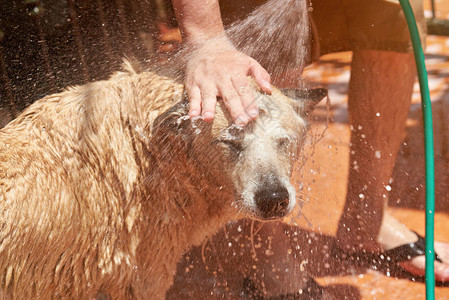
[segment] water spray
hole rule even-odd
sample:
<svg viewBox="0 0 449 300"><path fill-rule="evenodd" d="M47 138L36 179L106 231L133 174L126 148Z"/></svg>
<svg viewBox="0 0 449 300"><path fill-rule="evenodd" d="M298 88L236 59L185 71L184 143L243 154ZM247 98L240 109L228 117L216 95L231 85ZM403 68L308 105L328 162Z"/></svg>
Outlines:
<svg viewBox="0 0 449 300"><path fill-rule="evenodd" d="M433 125L432 122L432 113L429 89L428 84L428 77L425 65L425 59L418 30L412 8L408 0L399 0L407 22L412 42L419 81L422 104L424 131L425 155L425 172L426 202L425 241L426 241L425 268L426 300L435 300L435 284L434 261L435 257L434 248L434 223L435 201L434 159Z"/></svg>

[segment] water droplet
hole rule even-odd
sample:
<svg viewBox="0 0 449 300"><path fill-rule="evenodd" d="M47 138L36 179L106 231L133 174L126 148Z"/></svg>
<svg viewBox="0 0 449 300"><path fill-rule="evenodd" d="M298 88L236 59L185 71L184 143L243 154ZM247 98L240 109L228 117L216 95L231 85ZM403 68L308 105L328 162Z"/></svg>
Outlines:
<svg viewBox="0 0 449 300"><path fill-rule="evenodd" d="M309 262L307 260L303 260L300 265L300 270L302 273L305 269L305 265Z"/></svg>
<svg viewBox="0 0 449 300"><path fill-rule="evenodd" d="M246 86L241 86L238 91L239 95L242 95L240 96L248 94L248 87Z"/></svg>
<svg viewBox="0 0 449 300"><path fill-rule="evenodd" d="M378 149L376 152L375 150L375 157L379 159L381 158L381 153Z"/></svg>
<svg viewBox="0 0 449 300"><path fill-rule="evenodd" d="M308 9L309 12L313 12L313 7L311 5Z"/></svg>
<svg viewBox="0 0 449 300"><path fill-rule="evenodd" d="M386 185L385 188L387 191L391 191L391 186L390 185Z"/></svg>

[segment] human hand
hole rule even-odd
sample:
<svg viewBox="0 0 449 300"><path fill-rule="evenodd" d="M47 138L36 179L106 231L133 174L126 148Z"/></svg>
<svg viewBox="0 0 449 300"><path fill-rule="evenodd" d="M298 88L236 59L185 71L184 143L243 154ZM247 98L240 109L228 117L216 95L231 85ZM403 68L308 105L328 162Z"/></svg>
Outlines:
<svg viewBox="0 0 449 300"><path fill-rule="evenodd" d="M202 116L204 120L209 122L213 120L214 116L217 97L221 98L235 123L242 126L246 125L251 120L257 118L258 114L258 108L254 101L254 96L250 86L248 85L247 76L252 76L263 92L271 94L270 76L267 72L257 61L235 49L225 38L217 38L203 43L194 51L188 59L186 70L186 89L190 102L189 117Z"/></svg>

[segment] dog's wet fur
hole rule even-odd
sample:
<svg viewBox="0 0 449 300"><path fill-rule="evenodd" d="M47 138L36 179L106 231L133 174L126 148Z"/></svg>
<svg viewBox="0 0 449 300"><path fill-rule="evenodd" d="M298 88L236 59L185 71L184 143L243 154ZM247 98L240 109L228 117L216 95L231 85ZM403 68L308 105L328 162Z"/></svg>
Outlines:
<svg viewBox="0 0 449 300"><path fill-rule="evenodd" d="M177 262L185 251L214 233L229 221L245 217L267 220L281 218L291 212L296 203L295 190L289 179L293 164L297 158L307 130L305 115L325 94L324 89L298 94L303 99L294 99L296 92L289 91L290 98L275 88L272 95L262 93L250 78L249 83L253 87L260 114L257 119L243 128L234 126L222 103L218 102L215 119L212 123L187 118L188 102L182 85L166 77L144 70L138 71L128 63L125 71L116 73L108 80L70 88L61 93L50 95L36 102L0 131L0 299L55 298L87 299L106 294L109 299L163 299L173 280Z"/></svg>

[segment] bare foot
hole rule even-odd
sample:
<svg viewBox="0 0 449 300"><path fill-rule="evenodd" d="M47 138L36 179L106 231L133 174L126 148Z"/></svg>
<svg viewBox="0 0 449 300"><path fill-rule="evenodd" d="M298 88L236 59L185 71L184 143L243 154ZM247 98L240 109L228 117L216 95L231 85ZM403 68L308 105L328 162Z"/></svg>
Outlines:
<svg viewBox="0 0 449 300"><path fill-rule="evenodd" d="M435 261L435 277L436 281L443 282L449 282L449 245L441 242L435 242L435 251L441 259L443 263ZM407 271L415 275L420 276L425 276L425 256L419 256L405 262L399 263L399 265Z"/></svg>

